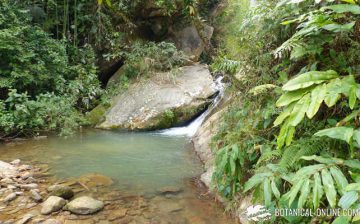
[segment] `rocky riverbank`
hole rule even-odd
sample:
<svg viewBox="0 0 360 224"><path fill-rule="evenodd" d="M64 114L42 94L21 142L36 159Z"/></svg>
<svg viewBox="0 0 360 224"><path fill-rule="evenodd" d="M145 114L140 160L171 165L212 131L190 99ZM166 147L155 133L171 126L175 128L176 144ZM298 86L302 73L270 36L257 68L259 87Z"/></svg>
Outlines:
<svg viewBox="0 0 360 224"><path fill-rule="evenodd" d="M229 223L226 217L219 214L220 219L212 220L206 220L206 216L198 216L192 210L197 207L203 206L208 203L209 208L214 204L209 195L205 194L206 190L197 179L188 182L197 190L202 199L198 201L192 201L194 208L188 208L185 189L174 186L165 187L150 195L140 194L127 194L111 187L114 181L108 177L98 174L89 174L75 179L57 180L48 173L49 168L46 164L33 166L24 164L18 159L8 163L0 161L0 223L4 224L17 223L15 224L36 223L54 224L99 223L189 223ZM209 209L209 215L214 217L213 210Z"/></svg>

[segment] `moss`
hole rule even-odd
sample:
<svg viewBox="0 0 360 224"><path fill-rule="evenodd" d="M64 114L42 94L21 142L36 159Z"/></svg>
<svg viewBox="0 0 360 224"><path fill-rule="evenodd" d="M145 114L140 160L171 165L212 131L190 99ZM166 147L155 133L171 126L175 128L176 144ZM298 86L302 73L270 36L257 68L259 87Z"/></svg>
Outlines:
<svg viewBox="0 0 360 224"><path fill-rule="evenodd" d="M176 122L177 118L172 110L167 110L159 116L159 121L157 123L156 127L153 128L155 129L160 129L172 127Z"/></svg>
<svg viewBox="0 0 360 224"><path fill-rule="evenodd" d="M91 111L87 113L85 117L91 126L94 126L98 124L104 120L104 116L107 110L110 106L111 105L104 104L100 104Z"/></svg>

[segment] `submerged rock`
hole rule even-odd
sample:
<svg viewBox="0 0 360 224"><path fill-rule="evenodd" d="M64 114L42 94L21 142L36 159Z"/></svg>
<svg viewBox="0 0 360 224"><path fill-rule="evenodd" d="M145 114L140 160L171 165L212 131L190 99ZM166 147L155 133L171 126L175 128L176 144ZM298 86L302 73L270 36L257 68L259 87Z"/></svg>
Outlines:
<svg viewBox="0 0 360 224"><path fill-rule="evenodd" d="M216 86L206 65L195 65L193 66L188 66L166 73L158 73L153 75L149 78L143 77L139 82L131 84L127 90L112 99L112 104L109 110L105 113L103 122L96 127L100 128L107 129L115 128L133 130L151 130L171 127L182 124L189 121L205 109L211 101L211 97L216 93Z"/></svg>
<svg viewBox="0 0 360 224"><path fill-rule="evenodd" d="M181 192L183 190L179 187L173 186L166 186L168 187L164 187L158 190L159 193L164 194L176 194Z"/></svg>
<svg viewBox="0 0 360 224"><path fill-rule="evenodd" d="M53 185L47 188L49 189L47 189L50 193L50 195L55 196L57 196L66 199L70 199L74 196L74 192L73 191L70 187L63 185Z"/></svg>
<svg viewBox="0 0 360 224"><path fill-rule="evenodd" d="M83 196L73 200L66 205L66 209L75 214L82 215L86 215L95 213L103 209L104 205L104 203L103 202L92 198L87 196Z"/></svg>
<svg viewBox="0 0 360 224"><path fill-rule="evenodd" d="M41 211L41 214L46 215L50 214L50 213L58 211L64 207L66 203L66 202L63 198L55 196L51 196L43 203Z"/></svg>

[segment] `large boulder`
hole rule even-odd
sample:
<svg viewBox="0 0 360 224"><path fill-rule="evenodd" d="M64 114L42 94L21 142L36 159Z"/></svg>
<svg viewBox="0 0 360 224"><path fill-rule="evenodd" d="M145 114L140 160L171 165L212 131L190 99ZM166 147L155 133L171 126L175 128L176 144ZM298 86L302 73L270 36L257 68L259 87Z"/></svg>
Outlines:
<svg viewBox="0 0 360 224"><path fill-rule="evenodd" d="M183 124L191 120L205 109L211 101L211 97L217 92L215 83L206 65L194 65L192 66L186 66L171 72L154 74L150 77L142 77L138 82L130 84L127 90L112 99L111 107L107 111L103 117L103 122L97 125L98 128L107 129L117 128L131 130L150 130L173 127Z"/></svg>
<svg viewBox="0 0 360 224"><path fill-rule="evenodd" d="M75 214L82 215L86 215L95 213L103 209L104 205L104 203L103 202L92 198L87 196L83 196L73 200L66 205L66 209Z"/></svg>
<svg viewBox="0 0 360 224"><path fill-rule="evenodd" d="M190 57L190 59L194 61L198 61L202 53L207 45L208 45L213 34L214 28L208 25L204 24L198 28L193 25L188 26L182 29L173 32L173 37L171 38L179 50L183 51L186 55Z"/></svg>

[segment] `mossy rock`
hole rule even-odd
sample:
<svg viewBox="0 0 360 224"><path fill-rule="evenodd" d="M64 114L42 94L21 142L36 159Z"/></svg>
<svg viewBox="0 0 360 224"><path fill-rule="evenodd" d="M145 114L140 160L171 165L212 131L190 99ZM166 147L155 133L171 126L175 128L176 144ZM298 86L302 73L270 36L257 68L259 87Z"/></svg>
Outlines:
<svg viewBox="0 0 360 224"><path fill-rule="evenodd" d="M89 112L87 113L85 117L89 122L91 126L94 126L102 122L105 118L105 114L107 110L110 106L110 105L99 104L99 105Z"/></svg>

